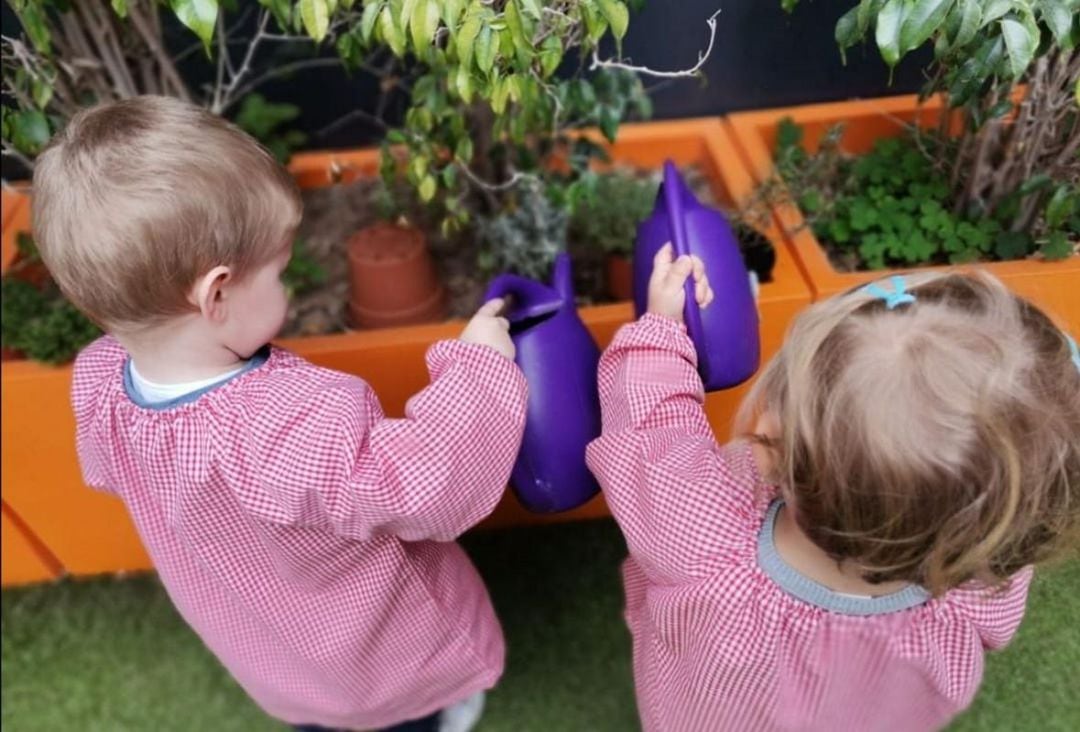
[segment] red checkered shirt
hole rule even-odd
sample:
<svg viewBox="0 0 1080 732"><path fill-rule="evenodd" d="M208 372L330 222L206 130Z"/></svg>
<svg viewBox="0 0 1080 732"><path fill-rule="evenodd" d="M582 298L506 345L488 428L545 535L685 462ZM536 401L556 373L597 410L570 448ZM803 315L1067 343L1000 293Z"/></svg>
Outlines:
<svg viewBox="0 0 1080 732"><path fill-rule="evenodd" d="M352 728L378 727L426 715L494 684L503 671L504 641L484 585L464 552L452 540L493 511L505 487L524 427L526 386L519 368L490 348L456 342L436 343L427 356L433 383L409 402L404 419L386 419L372 390L360 379L313 365L286 351L272 348L267 361L184 405L159 411L135 405L124 389L125 351L108 336L87 348L76 361L73 389L78 449L86 483L122 497L170 596L182 616L257 703L285 722Z"/></svg>
<svg viewBox="0 0 1080 732"><path fill-rule="evenodd" d="M939 728L971 702L981 681L985 650L1000 648L1010 640L1022 619L1031 571L1021 571L1001 593L967 586L901 611L870 615L840 614L796 597L782 589L758 562L762 529L777 491L763 482L748 444L717 445L703 410L704 395L692 343L676 322L652 314L621 330L599 364L604 435L590 446L587 459L627 540L630 556L625 563L626 615L633 639L634 668L639 710L644 729L668 732L731 730L926 730Z"/></svg>

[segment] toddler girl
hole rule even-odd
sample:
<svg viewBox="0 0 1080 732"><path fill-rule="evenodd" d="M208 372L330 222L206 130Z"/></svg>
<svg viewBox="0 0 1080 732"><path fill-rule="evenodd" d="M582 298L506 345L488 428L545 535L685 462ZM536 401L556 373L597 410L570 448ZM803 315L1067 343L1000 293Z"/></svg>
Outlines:
<svg viewBox="0 0 1080 732"><path fill-rule="evenodd" d="M818 303L797 318L782 349L760 375L739 416L743 439L720 448L706 420L694 349L681 324L684 280L694 275L699 303L712 298L700 265L663 250L656 259L646 316L620 332L599 365L604 435L590 446L589 460L629 546L624 572L640 716L645 730L926 730L939 728L971 703L981 681L985 652L1008 644L1022 619L1033 564L1063 547L1077 525L1080 472L1080 360L1074 343L1042 313L988 275L926 274L897 277Z"/></svg>

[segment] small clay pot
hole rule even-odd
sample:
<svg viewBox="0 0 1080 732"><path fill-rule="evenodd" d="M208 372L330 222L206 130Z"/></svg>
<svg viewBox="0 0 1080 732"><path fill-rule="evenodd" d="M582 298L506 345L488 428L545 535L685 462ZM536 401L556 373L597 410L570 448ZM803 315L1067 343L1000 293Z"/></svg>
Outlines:
<svg viewBox="0 0 1080 732"><path fill-rule="evenodd" d="M445 318L446 308L445 290L439 281L422 232L414 228L382 222L360 230L347 243L351 294L349 312L354 326L360 328L379 328L438 321Z"/></svg>
<svg viewBox="0 0 1080 732"><path fill-rule="evenodd" d="M609 254L606 259L606 277L608 294L615 301L631 300L633 296L633 271L631 258L623 255Z"/></svg>

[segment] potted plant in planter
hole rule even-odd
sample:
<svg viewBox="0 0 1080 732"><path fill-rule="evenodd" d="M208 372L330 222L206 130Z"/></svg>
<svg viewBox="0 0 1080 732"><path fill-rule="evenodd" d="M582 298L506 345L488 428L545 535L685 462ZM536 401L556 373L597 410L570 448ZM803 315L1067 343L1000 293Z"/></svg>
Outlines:
<svg viewBox="0 0 1080 732"><path fill-rule="evenodd" d="M633 294L632 256L638 224L650 215L656 196L658 183L655 175L644 177L634 175L633 171L617 170L600 174L588 199L574 211L570 227L570 238L576 247L591 252L603 253L604 259L604 278L607 294L615 301L631 300Z"/></svg>
<svg viewBox="0 0 1080 732"><path fill-rule="evenodd" d="M1080 63L1080 3L1070 0L1039 2L941 0L909 2L865 0L842 17L836 31L842 50L872 35L884 60L891 65L918 47L932 43L935 54L924 95L737 114L729 120L761 186L757 198L772 205L819 297L876 277L875 268L983 263L1021 293L1037 299L1075 325L1080 324L1080 295L1073 284L1080 271L1076 248L1080 233L1080 101L1076 97Z"/></svg>
<svg viewBox="0 0 1080 732"><path fill-rule="evenodd" d="M389 327L442 320L445 313L445 290L437 278L427 247L426 239L420 230L404 223L380 222L359 231L351 237L347 245L349 262L351 322L357 327Z"/></svg>

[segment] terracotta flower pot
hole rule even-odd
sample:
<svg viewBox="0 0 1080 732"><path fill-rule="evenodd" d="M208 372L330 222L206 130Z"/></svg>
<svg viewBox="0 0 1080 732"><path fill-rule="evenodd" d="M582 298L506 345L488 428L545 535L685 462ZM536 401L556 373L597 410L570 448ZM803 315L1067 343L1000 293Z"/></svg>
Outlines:
<svg viewBox="0 0 1080 732"><path fill-rule="evenodd" d="M349 308L353 325L360 328L378 328L438 321L445 317L446 307L445 291L438 279L422 233L414 228L382 222L360 230L348 241L348 250L351 296Z"/></svg>
<svg viewBox="0 0 1080 732"><path fill-rule="evenodd" d="M608 294L614 301L624 301L633 299L633 276L632 261L629 256L614 254L609 254L606 259L606 277Z"/></svg>

